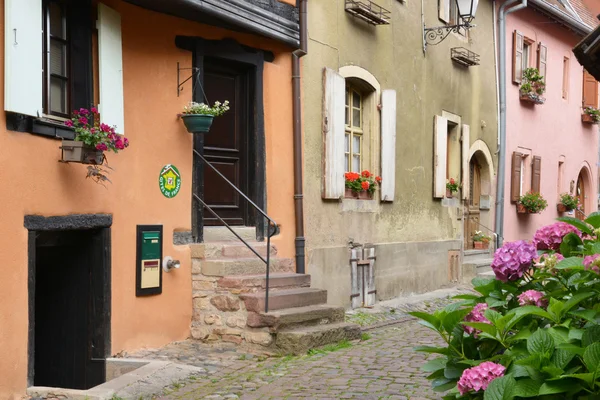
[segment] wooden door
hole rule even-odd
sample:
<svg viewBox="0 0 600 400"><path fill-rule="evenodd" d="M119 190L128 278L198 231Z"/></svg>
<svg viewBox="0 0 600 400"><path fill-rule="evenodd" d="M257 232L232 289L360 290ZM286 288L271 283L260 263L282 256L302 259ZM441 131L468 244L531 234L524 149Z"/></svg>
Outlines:
<svg viewBox="0 0 600 400"><path fill-rule="evenodd" d="M585 206L586 192L585 188L584 181L582 174L580 173L578 177L576 188L576 196L579 200L580 207L575 212L575 217L583 221L586 217L586 210Z"/></svg>
<svg viewBox="0 0 600 400"><path fill-rule="evenodd" d="M473 243L472 239L475 231L480 230L480 206L481 184L481 168L476 159L472 159L470 163L470 185L469 198L467 208L467 214L465 220L465 224L464 249L473 249Z"/></svg>
<svg viewBox="0 0 600 400"><path fill-rule="evenodd" d="M238 64L206 58L205 62L204 89L210 105L219 100L222 104L227 99L230 104L230 110L222 116L215 118L209 133L205 135L204 150L206 159L245 194L249 194L249 164L248 149L249 135L253 130L251 124L250 107L249 73L247 69ZM230 225L247 225L249 221L247 202L207 165L204 169L204 200L214 211ZM204 225L221 225L220 221L206 209L204 215Z"/></svg>

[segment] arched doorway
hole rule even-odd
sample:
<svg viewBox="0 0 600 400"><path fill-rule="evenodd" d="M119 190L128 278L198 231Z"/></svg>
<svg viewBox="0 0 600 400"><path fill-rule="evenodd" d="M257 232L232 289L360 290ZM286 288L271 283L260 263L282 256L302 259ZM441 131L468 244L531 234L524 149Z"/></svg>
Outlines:
<svg viewBox="0 0 600 400"><path fill-rule="evenodd" d="M583 220L587 217L586 202L586 176L587 172L583 168L579 173L578 177L575 190L575 195L579 200L580 208L574 212L577 219Z"/></svg>
<svg viewBox="0 0 600 400"><path fill-rule="evenodd" d="M466 208L467 214L465 221L465 241L464 245L465 249L473 249L473 243L472 238L476 231L480 230L480 218L481 214L480 210L481 188L481 165L475 156L470 160L469 169L469 195Z"/></svg>

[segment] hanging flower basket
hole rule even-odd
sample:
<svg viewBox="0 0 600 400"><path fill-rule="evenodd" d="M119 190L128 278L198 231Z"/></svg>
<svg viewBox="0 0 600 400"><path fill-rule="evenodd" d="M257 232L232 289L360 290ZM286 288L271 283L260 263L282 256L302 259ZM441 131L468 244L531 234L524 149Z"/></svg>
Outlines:
<svg viewBox="0 0 600 400"><path fill-rule="evenodd" d="M567 208L564 204L560 203L558 203L557 206L557 212L559 213L563 213L567 212Z"/></svg>
<svg viewBox="0 0 600 400"><path fill-rule="evenodd" d="M200 103L192 102L185 106L182 114L178 115L181 117L188 132L195 134L208 133L213 122L214 117L217 117L222 115L229 110L229 102L225 101L222 105L218 100L212 107L204 103Z"/></svg>
<svg viewBox="0 0 600 400"><path fill-rule="evenodd" d="M517 213L520 214L529 214L531 213L525 206L521 204L517 204Z"/></svg>
<svg viewBox="0 0 600 400"><path fill-rule="evenodd" d="M100 165L104 162L104 153L91 146L87 145L82 141L63 140L61 148L62 152L62 162L72 162L85 164Z"/></svg>
<svg viewBox="0 0 600 400"><path fill-rule="evenodd" d="M208 133L213 122L214 117L213 115L191 114L186 114L181 116L188 132L193 133Z"/></svg>

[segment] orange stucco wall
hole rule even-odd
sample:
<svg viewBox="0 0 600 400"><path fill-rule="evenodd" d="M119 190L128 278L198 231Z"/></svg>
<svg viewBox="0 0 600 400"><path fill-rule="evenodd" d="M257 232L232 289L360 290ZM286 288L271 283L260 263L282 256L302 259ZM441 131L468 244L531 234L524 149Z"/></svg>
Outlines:
<svg viewBox="0 0 600 400"><path fill-rule="evenodd" d="M109 213L113 215L112 240L112 352L158 346L188 337L192 311L190 259L188 246L173 246L172 239L173 230L190 229L191 193L192 138L175 116L191 97L191 85L187 84L181 97L177 97L176 63L191 66L191 53L175 48L175 35L200 36L209 39L233 38L246 45L271 50L275 55L275 61L264 65L264 97L266 138L268 211L282 227L281 233L274 241L282 257L293 257L293 199L291 61L288 49L266 39L207 26L145 10L118 0L108 0L104 2L121 13L122 21L125 115L125 133L131 142L130 148L118 155L108 155L113 183L103 187L85 178L85 165L59 163L59 141L29 134L7 131L4 112L0 112L0 203L3 209L0 226L0 256L2 272L0 285L0 399L10 399L22 395L26 387L27 369L28 294L27 289L27 230L23 227L24 215L34 214L47 216L86 213ZM162 295L139 298L135 296L135 230L137 224L164 224L164 253L182 261L180 270L163 275L163 291ZM183 175L182 191L173 199L164 198L158 189L158 174L163 165L174 163ZM4 0L0 0L0 21L4 21ZM0 62L0 76L4 77L4 66Z"/></svg>

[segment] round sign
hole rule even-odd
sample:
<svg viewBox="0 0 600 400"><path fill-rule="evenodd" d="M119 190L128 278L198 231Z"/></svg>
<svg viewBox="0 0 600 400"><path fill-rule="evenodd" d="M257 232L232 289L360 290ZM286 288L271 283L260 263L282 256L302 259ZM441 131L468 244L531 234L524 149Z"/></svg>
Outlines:
<svg viewBox="0 0 600 400"><path fill-rule="evenodd" d="M177 168L173 165L168 164L163 167L160 173L159 178L159 187L161 192L164 196L168 198L172 198L176 196L179 192L181 187L181 177L179 172Z"/></svg>

